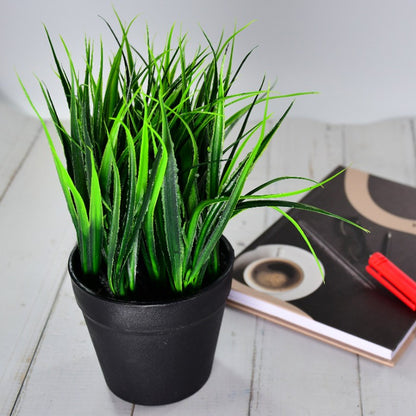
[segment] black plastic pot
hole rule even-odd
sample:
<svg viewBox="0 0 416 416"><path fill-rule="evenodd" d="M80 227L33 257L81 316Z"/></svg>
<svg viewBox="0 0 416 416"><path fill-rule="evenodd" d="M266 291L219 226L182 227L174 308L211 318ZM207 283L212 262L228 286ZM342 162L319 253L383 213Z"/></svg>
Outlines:
<svg viewBox="0 0 416 416"><path fill-rule="evenodd" d="M227 261L222 275L210 285L190 297L168 302L143 303L132 301L125 302L98 295L84 285L75 261L78 255L76 248L71 254L68 265L75 297L84 317L107 384L111 391L124 400L137 404L154 405L171 403L185 398L193 394L205 384L211 372L220 326L226 301L231 285L231 274L234 257L233 249L227 240L223 237L221 245L226 252Z"/></svg>

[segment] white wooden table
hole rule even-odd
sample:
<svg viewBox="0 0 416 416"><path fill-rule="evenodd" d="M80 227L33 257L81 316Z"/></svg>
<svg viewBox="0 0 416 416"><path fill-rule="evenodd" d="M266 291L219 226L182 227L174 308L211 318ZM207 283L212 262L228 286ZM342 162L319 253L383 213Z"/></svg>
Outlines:
<svg viewBox="0 0 416 416"><path fill-rule="evenodd" d="M416 410L416 341L412 344L394 368L385 367L231 308L226 309L212 374L207 384L192 397L176 404L159 407L134 406L115 397L106 387L81 314L75 303L66 270L67 257L75 241L71 222L62 196L44 135L36 121L0 101L0 337L0 414L9 416L118 415L134 416L157 415L230 415L234 416L252 415L348 415L414 415ZM331 125L309 120L287 119L252 178L253 183L280 175L300 175L321 179L338 164L349 164L378 175L412 185L416 184L416 128L414 119L406 118L358 126ZM243 215L230 224L227 235L238 252L277 218L273 212L263 211Z"/></svg>

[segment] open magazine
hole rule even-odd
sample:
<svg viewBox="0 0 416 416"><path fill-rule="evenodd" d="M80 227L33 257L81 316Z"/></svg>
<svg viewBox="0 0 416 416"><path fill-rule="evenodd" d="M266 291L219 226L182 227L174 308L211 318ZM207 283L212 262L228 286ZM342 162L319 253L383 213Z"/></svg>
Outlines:
<svg viewBox="0 0 416 416"><path fill-rule="evenodd" d="M371 231L366 233L355 227L335 219L307 211L293 210L289 213L302 227L315 250L325 274L324 281L314 258L296 228L286 218L281 218L252 243L236 258L233 274L233 284L228 304L388 365L392 365L414 336L416 328L416 314L365 271L370 255L379 251L412 278L416 280L416 189L377 177L355 169L348 169L321 188L314 189L303 198L302 202L333 212L357 223ZM343 168L339 166L330 176Z"/></svg>

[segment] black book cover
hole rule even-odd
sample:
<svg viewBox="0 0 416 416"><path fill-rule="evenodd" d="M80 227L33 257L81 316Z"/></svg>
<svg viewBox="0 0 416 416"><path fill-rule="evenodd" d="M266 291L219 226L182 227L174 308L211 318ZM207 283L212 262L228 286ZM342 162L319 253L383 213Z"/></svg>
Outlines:
<svg viewBox="0 0 416 416"><path fill-rule="evenodd" d="M317 266L304 240L294 226L284 217L280 219L244 250L236 260L234 271L234 279L252 287L251 278L244 277L244 271L250 263L264 257L282 257L300 267L301 274L294 286L286 288L264 288L266 292L298 308L314 320L388 349L394 352L415 324L416 314L380 284L365 271L369 256L375 252L381 252L414 280L416 273L416 189L387 180L353 169L349 169L321 187L313 190L304 197L301 202L321 208L349 219L368 229L371 233L366 233L350 225L333 218L301 210L292 210L288 213L299 223L310 241L324 269L325 277L324 283ZM343 169L339 166L328 177Z"/></svg>

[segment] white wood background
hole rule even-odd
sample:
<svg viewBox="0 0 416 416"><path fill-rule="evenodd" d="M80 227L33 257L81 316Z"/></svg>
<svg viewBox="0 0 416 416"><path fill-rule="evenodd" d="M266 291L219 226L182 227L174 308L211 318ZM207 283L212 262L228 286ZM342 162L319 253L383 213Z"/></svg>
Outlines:
<svg viewBox="0 0 416 416"><path fill-rule="evenodd" d="M75 241L72 227L58 183L45 138L37 121L21 114L5 103L0 101L0 337L0 415L10 416L119 415L133 416L262 415L317 415L321 416L400 415L415 415L416 369L416 341L412 344L394 368L388 368L244 313L227 307L225 313L212 374L206 385L193 396L179 403L158 407L134 406L115 397L106 387L81 314L74 300L66 270L67 257ZM253 174L250 186L277 175L299 175L320 179L339 164L350 164L374 174L412 185L416 185L416 130L414 118L403 118L366 125L331 125L304 119L286 120L267 153ZM273 212L263 210L242 215L230 224L226 233L238 253L277 218Z"/></svg>

